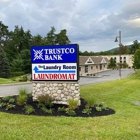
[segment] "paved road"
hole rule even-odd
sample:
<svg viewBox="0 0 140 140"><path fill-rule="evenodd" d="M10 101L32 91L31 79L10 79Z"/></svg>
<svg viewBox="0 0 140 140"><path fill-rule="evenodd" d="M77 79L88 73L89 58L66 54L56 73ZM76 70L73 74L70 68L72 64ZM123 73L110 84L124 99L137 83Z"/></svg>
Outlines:
<svg viewBox="0 0 140 140"><path fill-rule="evenodd" d="M101 72L95 75L95 77L80 77L80 86L91 84L94 84L108 81L112 80L116 80L119 79L119 71L117 70L110 70L102 72ZM14 95L18 94L19 89L22 88L26 88L30 94L31 90L32 92L32 84L28 83L30 84L24 84L20 85L22 84L16 85L0 85L0 96L3 97L1 96L6 96L16 94ZM130 69L123 69L121 70L122 78L123 78L128 76L134 72L134 70Z"/></svg>

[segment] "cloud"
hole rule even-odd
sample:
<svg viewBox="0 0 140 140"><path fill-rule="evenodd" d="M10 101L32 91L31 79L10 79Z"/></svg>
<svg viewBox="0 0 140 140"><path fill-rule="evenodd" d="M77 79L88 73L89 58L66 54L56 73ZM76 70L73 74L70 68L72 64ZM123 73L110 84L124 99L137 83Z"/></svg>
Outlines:
<svg viewBox="0 0 140 140"><path fill-rule="evenodd" d="M57 32L66 28L68 36L72 43L79 43L81 51L104 51L112 48L117 46L118 44L114 43L114 40L120 30L122 31L122 39L124 45L128 43L132 42L137 39L139 39L139 35L140 29L139 30L140 22L140 12L139 8L140 2L139 0L132 1L128 0L127 1L121 0L105 0L107 1L99 0L56 0L40 0L42 1L34 0L0 0L0 17L4 24L9 26L9 30L13 30L15 25L24 26L22 27L26 30L30 29L32 34L35 35L40 34L44 36L49 32L51 27L54 26Z"/></svg>

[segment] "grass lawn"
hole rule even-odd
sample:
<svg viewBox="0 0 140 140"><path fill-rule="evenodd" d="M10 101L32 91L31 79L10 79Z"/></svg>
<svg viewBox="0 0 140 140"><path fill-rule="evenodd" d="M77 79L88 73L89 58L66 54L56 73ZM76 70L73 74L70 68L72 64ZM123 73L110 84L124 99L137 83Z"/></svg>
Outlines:
<svg viewBox="0 0 140 140"><path fill-rule="evenodd" d="M87 118L73 117L43 117L7 114L0 112L0 140L59 140L140 140L140 104L134 104L136 103L140 103L140 71L138 71L137 74L134 74L127 78L99 84L80 87L81 97L86 98L88 95L92 98L96 99L97 102L105 102L109 108L113 108L116 112L116 114L108 116L100 117Z"/></svg>
<svg viewBox="0 0 140 140"><path fill-rule="evenodd" d="M0 79L0 84L5 84L14 83L16 82L11 79L1 78Z"/></svg>

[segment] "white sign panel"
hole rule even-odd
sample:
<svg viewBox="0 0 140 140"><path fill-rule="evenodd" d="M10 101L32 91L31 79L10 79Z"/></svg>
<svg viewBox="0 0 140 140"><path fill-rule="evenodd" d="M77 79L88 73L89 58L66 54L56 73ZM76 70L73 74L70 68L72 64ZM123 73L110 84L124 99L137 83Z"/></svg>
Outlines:
<svg viewBox="0 0 140 140"><path fill-rule="evenodd" d="M37 64L32 64L32 79L35 80L59 80L57 81L62 80L60 81L65 80L77 80L77 63L47 63L49 64L41 63Z"/></svg>

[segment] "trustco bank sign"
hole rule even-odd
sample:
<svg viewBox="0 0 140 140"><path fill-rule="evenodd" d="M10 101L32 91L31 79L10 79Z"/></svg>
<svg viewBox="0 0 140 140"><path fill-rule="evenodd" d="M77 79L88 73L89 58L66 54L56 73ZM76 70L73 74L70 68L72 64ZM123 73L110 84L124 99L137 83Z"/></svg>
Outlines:
<svg viewBox="0 0 140 140"><path fill-rule="evenodd" d="M31 53L32 71L32 80L36 81L40 80L45 81L78 81L79 79L79 48L77 44L70 44L68 45L63 45L45 46L32 46L31 49Z"/></svg>

